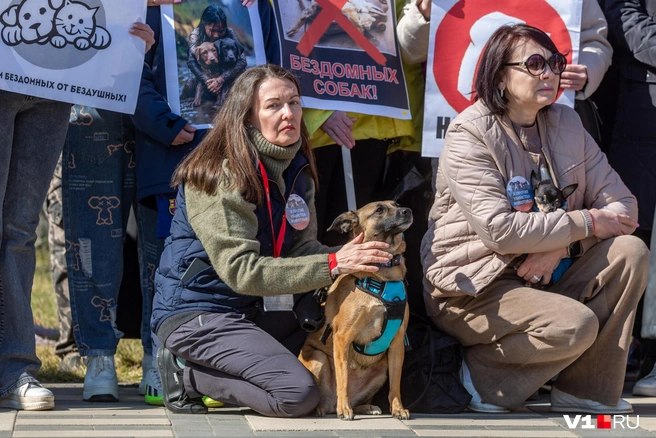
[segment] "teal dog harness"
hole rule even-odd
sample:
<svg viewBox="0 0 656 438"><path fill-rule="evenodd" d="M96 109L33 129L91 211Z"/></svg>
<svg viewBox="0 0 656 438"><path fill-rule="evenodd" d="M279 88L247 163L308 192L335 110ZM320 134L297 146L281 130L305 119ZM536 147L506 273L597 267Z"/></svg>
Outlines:
<svg viewBox="0 0 656 438"><path fill-rule="evenodd" d="M380 336L364 346L354 343L353 344L355 351L363 355L374 356L381 354L388 350L393 339L401 325L404 319L407 299L404 281L399 281L381 282L369 277L362 279L356 279L355 284L358 289L378 299L382 302L386 309L382 332ZM332 327L328 324L320 340L324 345L332 332Z"/></svg>
<svg viewBox="0 0 656 438"><path fill-rule="evenodd" d="M406 292L404 282L400 281L380 282L369 277L362 280L356 279L355 284L358 289L375 297L382 301L386 309L385 318L381 335L364 346L353 343L354 350L362 355L375 356L387 351L392 341L403 321L405 313L406 303Z"/></svg>

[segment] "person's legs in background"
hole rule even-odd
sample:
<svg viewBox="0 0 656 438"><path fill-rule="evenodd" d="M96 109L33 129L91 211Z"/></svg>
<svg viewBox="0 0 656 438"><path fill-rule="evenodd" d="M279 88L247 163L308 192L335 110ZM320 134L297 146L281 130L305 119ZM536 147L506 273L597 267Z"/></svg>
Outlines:
<svg viewBox="0 0 656 438"><path fill-rule="evenodd" d="M70 298L75 339L81 356L86 357L87 370L84 384L83 399L87 401L118 401L118 388L114 359L118 341L124 335L116 326L117 301L123 274L123 247L127 223L135 192L134 151L134 129L128 117L120 114L76 105L71 112L70 128L63 154L63 210Z"/></svg>
<svg viewBox="0 0 656 438"><path fill-rule="evenodd" d="M55 354L62 360L58 371L67 372L73 372L81 370L81 360L73 335L66 261L66 247L63 222L62 199L62 178L61 155L50 184L44 207L45 212L48 219L48 240L50 255L50 264L51 274L56 300L59 324L59 338L55 346Z"/></svg>
<svg viewBox="0 0 656 438"><path fill-rule="evenodd" d="M0 321L0 408L36 410L50 409L54 408L54 397L51 392L39 385L35 377L42 363L36 355L33 316L30 304L36 257L34 245L39 214L66 135L70 104L45 100L8 92L0 91L0 198L2 207L0 215Z"/></svg>
<svg viewBox="0 0 656 438"><path fill-rule="evenodd" d="M139 258L142 296L142 306L141 339L144 352L142 363L142 380L139 387L139 394L144 395L146 404L157 405L163 405L161 381L157 367L155 354L160 344L150 327L150 320L152 312L152 302L154 294L154 277L164 246L165 237L160 237L158 231L158 211L136 202L136 214L138 225Z"/></svg>

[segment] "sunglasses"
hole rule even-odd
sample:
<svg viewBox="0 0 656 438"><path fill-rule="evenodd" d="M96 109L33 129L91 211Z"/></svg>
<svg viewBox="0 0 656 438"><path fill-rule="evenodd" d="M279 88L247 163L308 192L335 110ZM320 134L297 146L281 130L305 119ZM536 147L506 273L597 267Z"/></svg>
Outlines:
<svg viewBox="0 0 656 438"><path fill-rule="evenodd" d="M554 53L547 61L541 54L534 54L528 57L526 61L518 62L506 63L505 66L519 66L527 69L530 74L535 76L539 76L545 72L547 64L553 73L559 75L565 70L567 64L567 60L565 56L559 53Z"/></svg>

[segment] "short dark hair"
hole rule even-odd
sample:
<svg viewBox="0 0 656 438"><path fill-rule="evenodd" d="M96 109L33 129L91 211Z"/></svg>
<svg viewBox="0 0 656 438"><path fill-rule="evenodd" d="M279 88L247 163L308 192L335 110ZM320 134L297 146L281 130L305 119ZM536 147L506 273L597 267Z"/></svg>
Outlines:
<svg viewBox="0 0 656 438"><path fill-rule="evenodd" d="M503 25L493 33L486 45L477 70L475 84L476 100L481 99L491 112L497 115L505 115L508 110L508 101L499 94L498 85L505 70L505 64L509 62L516 45L520 41L531 40L553 53L558 53L557 47L548 35L540 29L524 24L515 24L513 25Z"/></svg>
<svg viewBox="0 0 656 438"><path fill-rule="evenodd" d="M225 13L221 8L216 5L210 5L202 13L200 22L199 26L204 25L212 24L220 22L227 26L227 17Z"/></svg>

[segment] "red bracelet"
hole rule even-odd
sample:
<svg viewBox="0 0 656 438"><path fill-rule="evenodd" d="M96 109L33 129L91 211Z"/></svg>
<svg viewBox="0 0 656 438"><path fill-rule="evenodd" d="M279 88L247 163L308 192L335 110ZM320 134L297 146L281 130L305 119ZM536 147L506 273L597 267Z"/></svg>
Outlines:
<svg viewBox="0 0 656 438"><path fill-rule="evenodd" d="M333 269L337 267L337 263L336 254L334 253L330 253L329 255L328 253L329 271L330 272L332 273Z"/></svg>

